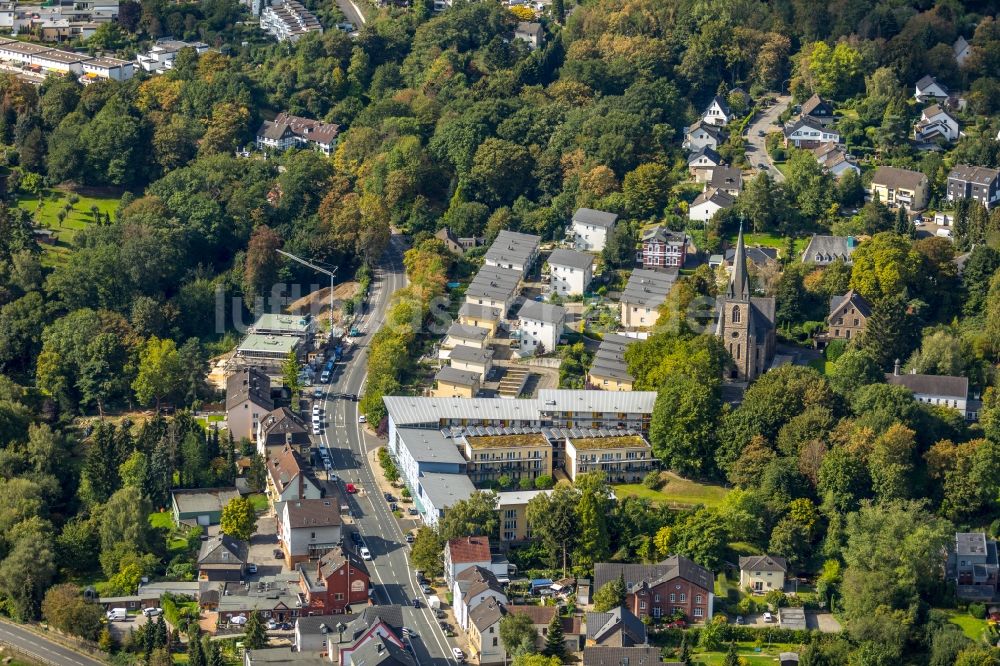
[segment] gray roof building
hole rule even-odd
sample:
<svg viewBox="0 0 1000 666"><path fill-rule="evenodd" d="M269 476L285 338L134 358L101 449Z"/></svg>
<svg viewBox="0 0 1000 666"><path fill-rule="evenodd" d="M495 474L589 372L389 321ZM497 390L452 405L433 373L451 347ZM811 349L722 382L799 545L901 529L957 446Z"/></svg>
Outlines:
<svg viewBox="0 0 1000 666"><path fill-rule="evenodd" d="M691 154L687 162L689 166L704 158L710 162L715 166L722 165L722 159L718 152L709 146L704 146L697 151Z"/></svg>
<svg viewBox="0 0 1000 666"><path fill-rule="evenodd" d="M613 642L623 647L641 646L647 643L646 627L641 620L624 606L620 606L608 612L586 612L586 638L599 644L609 641L613 636L619 635Z"/></svg>
<svg viewBox="0 0 1000 666"><path fill-rule="evenodd" d="M424 494L436 510L442 511L459 501L466 500L476 492L476 488L465 474L453 474L433 472L422 472L419 478L419 484Z"/></svg>
<svg viewBox="0 0 1000 666"><path fill-rule="evenodd" d="M489 334L489 330L484 328L454 322L449 328L446 335L451 338L481 343L485 341Z"/></svg>
<svg viewBox="0 0 1000 666"><path fill-rule="evenodd" d="M238 370L227 378L226 405L227 411L235 408L248 400L268 411L274 409L274 404L270 397L270 379L266 374L253 367L245 367Z"/></svg>
<svg viewBox="0 0 1000 666"><path fill-rule="evenodd" d="M909 373L885 373L886 383L906 387L915 394L939 396L963 400L968 398L968 378L957 376L934 375Z"/></svg>
<svg viewBox="0 0 1000 666"><path fill-rule="evenodd" d="M466 462L454 440L444 436L440 430L421 428L399 428L396 432L409 454L415 461L437 463L452 464L464 466Z"/></svg>
<svg viewBox="0 0 1000 666"><path fill-rule="evenodd" d="M639 339L615 334L608 334L603 338L595 355L589 373L599 377L605 377L634 382L634 378L628 371L624 355L625 349Z"/></svg>
<svg viewBox="0 0 1000 666"><path fill-rule="evenodd" d="M499 320L502 314L498 308L474 304L466 302L462 304L458 312L459 316L493 321Z"/></svg>
<svg viewBox="0 0 1000 666"><path fill-rule="evenodd" d="M567 266L573 268L584 269L592 267L594 262L594 255L573 250L559 248L553 251L548 258L549 265Z"/></svg>
<svg viewBox="0 0 1000 666"><path fill-rule="evenodd" d="M442 381L452 385L470 387L477 386L480 381L480 377L479 373L457 369L450 366L444 366L438 370L435 376L435 381Z"/></svg>
<svg viewBox="0 0 1000 666"><path fill-rule="evenodd" d="M540 241L539 236L514 232L502 229L484 256L487 265L493 264L521 266L526 270L537 254Z"/></svg>
<svg viewBox="0 0 1000 666"><path fill-rule="evenodd" d="M711 178L708 183L708 187L712 188L716 188L729 194L735 196L741 192L743 187L743 181L741 169L727 166L718 166L713 169Z"/></svg>
<svg viewBox="0 0 1000 666"><path fill-rule="evenodd" d="M558 325L565 321L566 309L562 306L534 301L526 301L521 308L518 314L519 319L530 319L536 321Z"/></svg>
<svg viewBox="0 0 1000 666"><path fill-rule="evenodd" d="M664 662L660 648L653 646L616 647L610 646L592 646L586 648L583 653L583 666L685 666L679 662Z"/></svg>
<svg viewBox="0 0 1000 666"><path fill-rule="evenodd" d="M542 414L571 411L575 412L643 414L651 414L657 395L655 391L640 391L618 392L560 389L540 389L538 400Z"/></svg>
<svg viewBox="0 0 1000 666"><path fill-rule="evenodd" d="M472 608L469 613L469 619L479 630L481 634L490 627L500 622L504 614L502 605L495 598L491 597Z"/></svg>
<svg viewBox="0 0 1000 666"><path fill-rule="evenodd" d="M760 572L787 572L787 563L785 558L781 557L774 557L767 555L756 555L754 556L741 556L739 559L739 567L741 571Z"/></svg>
<svg viewBox="0 0 1000 666"><path fill-rule="evenodd" d="M247 562L248 548L247 544L223 533L202 542L197 562L199 567L210 566L241 567Z"/></svg>
<svg viewBox="0 0 1000 666"><path fill-rule="evenodd" d="M449 352L449 360L471 363L485 364L491 360L494 354L493 349L489 348L481 349L465 345L458 345Z"/></svg>
<svg viewBox="0 0 1000 666"><path fill-rule="evenodd" d="M840 236L818 235L814 234L802 255L802 263L812 263L822 266L841 260L850 265L852 261L851 257L858 244L856 239L852 236Z"/></svg>
<svg viewBox="0 0 1000 666"><path fill-rule="evenodd" d="M605 584L621 577L625 579L627 592L631 593L645 583L652 587L659 582L679 577L706 590L710 591L714 589L714 578L711 572L685 557L674 555L657 564L596 563L593 589L598 590Z"/></svg>
<svg viewBox="0 0 1000 666"><path fill-rule="evenodd" d="M829 311L831 315L843 305L849 301L860 314L866 318L871 315L871 309L869 304L866 299L853 290L849 290L846 294L840 295L835 295L831 297Z"/></svg>
<svg viewBox="0 0 1000 666"><path fill-rule="evenodd" d="M632 305L639 305L654 309L658 307L665 301L667 296L678 276L678 269L670 269L662 271L657 271L637 268L633 271L625 288L620 298L620 302Z"/></svg>
<svg viewBox="0 0 1000 666"><path fill-rule="evenodd" d="M614 226L618 219L618 214L587 208L579 208L574 214L572 219L573 223L602 227L609 229Z"/></svg>

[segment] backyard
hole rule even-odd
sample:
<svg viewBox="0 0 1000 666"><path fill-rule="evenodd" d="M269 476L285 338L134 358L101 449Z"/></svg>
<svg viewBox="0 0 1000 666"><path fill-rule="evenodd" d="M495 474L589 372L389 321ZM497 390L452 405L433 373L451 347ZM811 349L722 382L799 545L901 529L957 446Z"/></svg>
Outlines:
<svg viewBox="0 0 1000 666"><path fill-rule="evenodd" d="M95 223L94 210L102 217L115 213L119 202L119 196L94 193L85 194L53 189L44 189L37 195L22 193L17 194L15 207L27 211L40 226L56 232L55 244L43 245L43 263L47 265L57 264L65 260L69 253L76 233ZM61 211L66 211L65 219L59 220Z"/></svg>
<svg viewBox="0 0 1000 666"><path fill-rule="evenodd" d="M653 490L642 484L623 484L614 486L615 494L620 497L628 495L649 499L654 502L678 507L699 505L712 506L719 504L729 491L722 486L685 479L671 472L662 472L661 477L666 483L658 490Z"/></svg>
<svg viewBox="0 0 1000 666"><path fill-rule="evenodd" d="M790 644L766 644L758 648L753 642L740 642L736 644L738 655L751 666L774 666L780 653L785 652L797 652L801 651L801 646ZM692 655L691 666L720 666L724 663L726 655L726 649L720 651L702 652L695 651Z"/></svg>
<svg viewBox="0 0 1000 666"><path fill-rule="evenodd" d="M984 633L988 627L988 620L974 618L968 613L947 609L941 609L941 612L947 616L949 621L960 628L965 636L974 641L979 642L984 638Z"/></svg>

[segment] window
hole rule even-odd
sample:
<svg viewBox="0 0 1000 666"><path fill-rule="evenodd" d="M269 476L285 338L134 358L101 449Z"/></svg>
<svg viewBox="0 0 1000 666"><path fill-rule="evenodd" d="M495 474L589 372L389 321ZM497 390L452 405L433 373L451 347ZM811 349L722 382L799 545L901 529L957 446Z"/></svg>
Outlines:
<svg viewBox="0 0 1000 666"><path fill-rule="evenodd" d="M646 608L646 602L641 600L639 606L640 610L645 610Z"/></svg>
<svg viewBox="0 0 1000 666"><path fill-rule="evenodd" d="M669 601L671 602L675 602L676 600L676 594L672 593L669 596Z"/></svg>
<svg viewBox="0 0 1000 666"><path fill-rule="evenodd" d="M703 617L703 609L701 608L695 608L693 612L694 617L698 618Z"/></svg>
<svg viewBox="0 0 1000 666"><path fill-rule="evenodd" d="M497 647L498 645L498 638L494 637L492 640L492 645L493 647ZM492 632L492 627L491 630Z"/></svg>
<svg viewBox="0 0 1000 666"><path fill-rule="evenodd" d="M686 602L686 593L683 593L683 591L680 595L680 601L683 602L681 603Z"/></svg>
<svg viewBox="0 0 1000 666"><path fill-rule="evenodd" d="M740 323L741 319L741 314L739 306L734 306L732 310L732 315L731 319L733 323Z"/></svg>
<svg viewBox="0 0 1000 666"><path fill-rule="evenodd" d="M343 600L344 598L344 594L342 593L335 593L335 600Z"/></svg>
<svg viewBox="0 0 1000 666"><path fill-rule="evenodd" d="M695 595L695 603L701 604L702 602L702 595L698 594L699 595Z"/></svg>

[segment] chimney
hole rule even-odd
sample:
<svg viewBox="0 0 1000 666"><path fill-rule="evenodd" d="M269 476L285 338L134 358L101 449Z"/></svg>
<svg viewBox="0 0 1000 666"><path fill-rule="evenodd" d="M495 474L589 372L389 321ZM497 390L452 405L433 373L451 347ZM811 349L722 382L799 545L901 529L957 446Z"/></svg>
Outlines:
<svg viewBox="0 0 1000 666"><path fill-rule="evenodd" d="M894 368L894 373L895 377L900 375L900 361L897 357L897 359L895 359Z"/></svg>

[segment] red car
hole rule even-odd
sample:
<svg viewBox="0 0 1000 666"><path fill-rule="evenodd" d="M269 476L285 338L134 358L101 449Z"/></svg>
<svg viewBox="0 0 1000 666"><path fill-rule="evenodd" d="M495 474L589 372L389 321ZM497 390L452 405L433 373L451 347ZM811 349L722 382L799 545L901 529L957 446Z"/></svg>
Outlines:
<svg viewBox="0 0 1000 666"><path fill-rule="evenodd" d="M353 483L347 483L346 486L346 492L350 494L353 494L357 492L357 489Z"/></svg>

